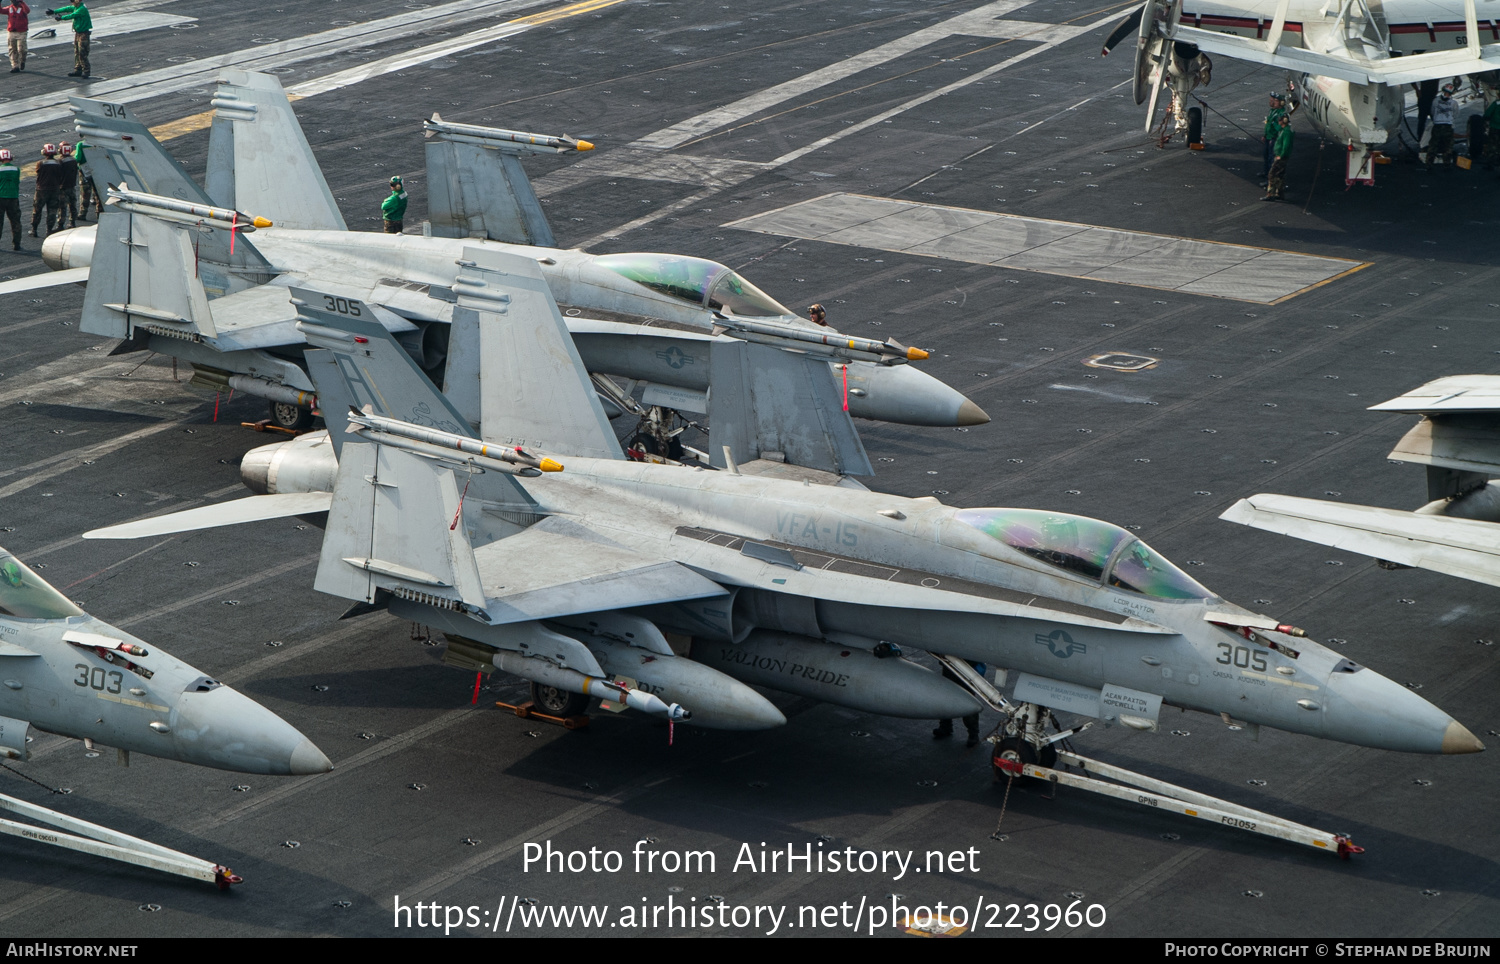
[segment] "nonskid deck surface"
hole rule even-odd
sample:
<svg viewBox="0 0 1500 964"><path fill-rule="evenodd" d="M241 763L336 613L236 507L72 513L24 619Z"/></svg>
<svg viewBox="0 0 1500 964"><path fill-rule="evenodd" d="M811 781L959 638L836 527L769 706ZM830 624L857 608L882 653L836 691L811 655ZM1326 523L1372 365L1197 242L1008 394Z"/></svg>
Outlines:
<svg viewBox="0 0 1500 964"><path fill-rule="evenodd" d="M1076 2L811 4L746 9L717 3L435 6L401 11L288 6L270 25L247 9L183 0L162 9L198 24L94 39L93 66L126 98L148 70L151 95L129 103L195 174L204 170L211 77L191 61L225 50L279 71L350 226L374 231L390 175L405 177L413 231L424 212L422 116L586 137L599 147L588 161L528 160L560 242L601 251L681 251L725 262L795 309L821 301L839 328L932 349L927 369L972 397L994 421L958 431L861 424L880 489L962 505L1034 505L1125 524L1226 598L1297 625L1436 703L1493 745L1500 683L1491 590L1217 521L1232 501L1262 490L1407 509L1424 501L1422 470L1384 459L1413 416L1364 410L1440 375L1495 371L1500 298L1497 183L1483 171L1425 174L1404 163L1379 168L1377 188L1343 191L1341 150L1299 137L1283 204L1259 203L1260 142L1260 111L1280 76L1227 61L1216 66L1206 152L1148 145L1122 58L1098 59L1099 40L1120 12ZM1104 933L1126 935L1493 935L1500 920L1500 842L1487 817L1500 786L1494 755L1411 757L1265 731L1258 742L1208 716L1170 712L1160 735L1097 727L1078 740L1079 752L1351 837L1369 851L1351 862L1066 790L1054 802L1017 789L995 841L1001 798L983 751L932 740L931 727L776 695L789 724L764 734L675 730L634 714L598 713L588 730L568 733L483 704L524 699L523 686L498 679L470 709L473 680L386 614L337 623L343 602L311 591L320 533L291 520L139 543L80 542L83 530L241 495L239 456L270 439L237 427L265 416L260 401L215 399L175 383L167 359L120 355L76 330L82 291L54 288L8 299L0 316L2 543L88 609L231 683L298 726L336 762L333 774L305 779L246 777L137 757L128 771L72 742L40 736L24 773L74 793L52 798L6 774L2 789L227 865L246 878L233 895L8 839L0 843L0 931L27 936L391 934L392 898L492 909L511 899L634 906L721 896L734 905L821 906L851 901L1070 903L1075 892L1108 909ZM1145 259L1159 273L1192 241L1291 253L1252 281L1301 291L1300 258L1369 266L1273 305L1008 268L977 251L919 255L867 236L854 244L813 240L817 199L851 194L1163 240ZM831 849L976 851L977 869L931 874L731 872L741 846L818 845ZM70 50L39 48L0 106L3 143L25 157L67 132L60 105ZM621 851L621 873L522 873L525 842ZM630 851L646 837L657 850L715 852L717 873L633 872ZM0 277L40 270L34 240L20 256L0 244ZM1156 360L1133 373L1085 364L1110 353ZM726 224L804 212L769 234ZM1185 257L1182 281L1205 270Z"/></svg>

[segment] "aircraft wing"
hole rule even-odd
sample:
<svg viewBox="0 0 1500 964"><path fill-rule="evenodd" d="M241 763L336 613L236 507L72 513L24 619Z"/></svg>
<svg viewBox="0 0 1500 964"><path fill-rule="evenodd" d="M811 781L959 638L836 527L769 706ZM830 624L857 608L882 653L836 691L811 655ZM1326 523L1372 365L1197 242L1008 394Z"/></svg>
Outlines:
<svg viewBox="0 0 1500 964"><path fill-rule="evenodd" d="M1285 45L1270 46L1266 41L1220 33L1206 29L1179 25L1173 35L1176 41L1196 44L1201 50L1254 63L1323 76L1358 84L1374 83L1395 85L1492 70L1500 66L1500 44L1479 45L1392 58L1369 59L1331 54Z"/></svg>
<svg viewBox="0 0 1500 964"><path fill-rule="evenodd" d="M676 562L651 557L607 541L577 523L554 516L509 537L476 549L474 554L492 623L510 623L725 595L723 587Z"/></svg>
<svg viewBox="0 0 1500 964"><path fill-rule="evenodd" d="M1430 478L1439 481L1436 488L1430 487L1429 498L1438 498L1454 494L1458 491L1441 485L1446 476L1430 474L1441 471L1467 473L1474 475L1456 484L1459 490L1500 474L1500 375L1459 375L1436 379L1398 397L1371 407L1371 411L1402 412L1425 416L1396 443L1387 458L1429 466Z"/></svg>
<svg viewBox="0 0 1500 964"><path fill-rule="evenodd" d="M88 282L90 268L86 266L58 271L49 271L14 279L0 283L0 296L60 285Z"/></svg>
<svg viewBox="0 0 1500 964"><path fill-rule="evenodd" d="M143 519L85 532L83 539L133 539L257 521L327 512L333 495L326 492L310 492L255 496Z"/></svg>
<svg viewBox="0 0 1500 964"><path fill-rule="evenodd" d="M1398 397L1370 407L1369 410L1428 414L1500 412L1500 375L1459 375L1436 379Z"/></svg>
<svg viewBox="0 0 1500 964"><path fill-rule="evenodd" d="M1220 516L1226 520L1413 567L1426 569L1500 587L1500 524L1273 494L1258 494L1238 502Z"/></svg>

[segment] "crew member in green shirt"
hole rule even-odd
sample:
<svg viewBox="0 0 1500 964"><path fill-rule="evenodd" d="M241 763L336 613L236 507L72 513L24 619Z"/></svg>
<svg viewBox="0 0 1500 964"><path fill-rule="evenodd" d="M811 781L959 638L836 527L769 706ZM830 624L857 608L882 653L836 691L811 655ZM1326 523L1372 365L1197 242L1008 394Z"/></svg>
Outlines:
<svg viewBox="0 0 1500 964"><path fill-rule="evenodd" d="M3 232L6 217L10 219L14 250L21 250L21 232L19 194L20 172L12 161L12 153L7 149L0 149L0 234Z"/></svg>
<svg viewBox="0 0 1500 964"><path fill-rule="evenodd" d="M402 180L399 176L393 176L390 181L391 193L381 205L384 233L391 234L401 234L403 229L404 215L407 205L408 196L403 187Z"/></svg>
<svg viewBox="0 0 1500 964"><path fill-rule="evenodd" d="M53 16L56 21L71 20L73 24L74 36L75 68L68 76L86 78L90 77L89 48L92 25L91 16L85 4L79 3L46 11L47 15Z"/></svg>
<svg viewBox="0 0 1500 964"><path fill-rule="evenodd" d="M1500 97L1497 97L1486 109L1483 116L1487 126L1483 156L1483 161L1485 169L1494 169L1500 162Z"/></svg>
<svg viewBox="0 0 1500 964"><path fill-rule="evenodd" d="M88 146L83 140L79 140L73 147L73 157L78 162L82 191L81 211L78 219L87 221L88 209L92 201L95 207L96 215L102 214L103 195L98 191L87 166L85 150Z"/></svg>
<svg viewBox="0 0 1500 964"><path fill-rule="evenodd" d="M1267 193L1263 200L1284 200L1284 181L1287 164L1293 147L1294 135L1288 116L1283 115L1279 121L1279 130L1273 146L1275 159L1270 170Z"/></svg>
<svg viewBox="0 0 1500 964"><path fill-rule="evenodd" d="M1263 168L1261 178L1262 187L1267 183L1270 169L1274 159L1274 145L1279 129L1280 118L1287 115L1282 96L1279 92L1272 91L1269 96L1269 110L1265 119L1263 135Z"/></svg>

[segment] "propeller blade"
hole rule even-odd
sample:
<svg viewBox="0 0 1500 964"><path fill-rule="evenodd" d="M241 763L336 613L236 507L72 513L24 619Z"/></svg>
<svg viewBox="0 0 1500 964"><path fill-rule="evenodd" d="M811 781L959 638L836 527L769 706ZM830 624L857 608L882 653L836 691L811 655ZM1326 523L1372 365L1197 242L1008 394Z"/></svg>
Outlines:
<svg viewBox="0 0 1500 964"><path fill-rule="evenodd" d="M1119 22L1104 42L1102 55L1107 56L1119 42L1129 35L1138 32L1141 19L1145 9L1145 4L1142 4Z"/></svg>

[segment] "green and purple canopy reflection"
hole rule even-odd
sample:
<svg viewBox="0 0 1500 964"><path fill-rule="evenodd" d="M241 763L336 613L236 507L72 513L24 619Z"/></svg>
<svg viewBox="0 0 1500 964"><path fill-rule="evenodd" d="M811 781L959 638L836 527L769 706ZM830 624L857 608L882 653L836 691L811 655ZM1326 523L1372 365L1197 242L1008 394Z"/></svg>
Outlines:
<svg viewBox="0 0 1500 964"><path fill-rule="evenodd" d="M1063 513L1028 509L986 508L958 510L954 518L1028 555L1060 569L1109 586L1162 599L1206 599L1216 597L1151 548L1123 528L1095 519Z"/></svg>

